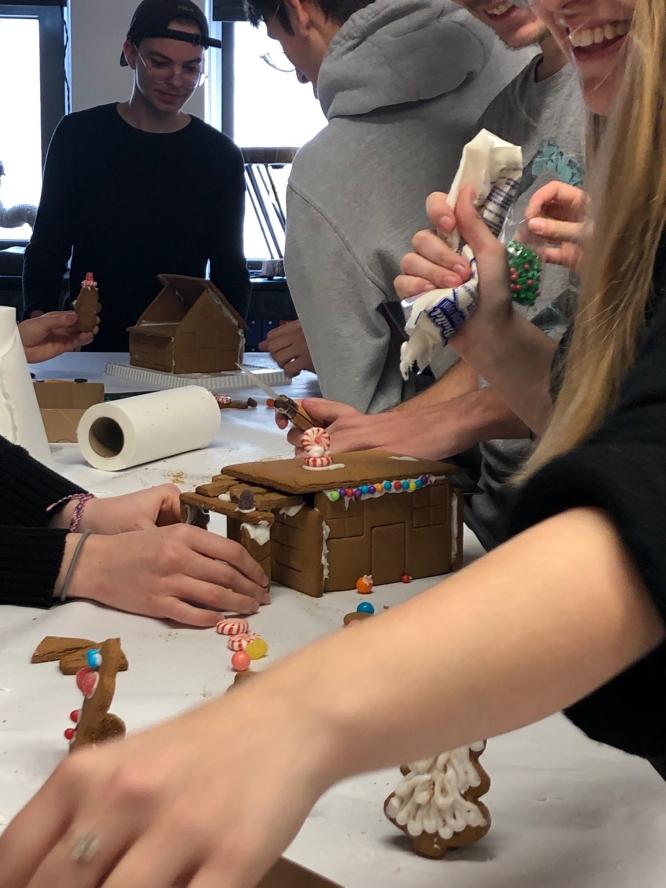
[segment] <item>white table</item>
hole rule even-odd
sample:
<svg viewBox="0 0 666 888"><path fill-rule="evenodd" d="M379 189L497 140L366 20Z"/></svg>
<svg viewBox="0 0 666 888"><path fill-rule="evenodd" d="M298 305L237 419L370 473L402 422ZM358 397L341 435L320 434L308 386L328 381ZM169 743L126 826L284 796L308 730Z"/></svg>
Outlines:
<svg viewBox="0 0 666 888"><path fill-rule="evenodd" d="M348 888L603 888L662 888L666 880L666 786L648 764L589 742L560 715L535 725L491 741L483 761L494 783L486 799L493 815L493 829L480 844L438 862L423 860L406 851L402 835L383 818L382 803L399 779L398 769L349 780L337 786L319 801L287 855ZM232 680L226 644L213 631L174 629L155 620L118 613L78 601L50 611L4 607L0 619L0 828L34 792L67 751L63 735L69 711L81 704L73 679L60 675L56 664L29 665L30 653L45 634L103 638L120 635L130 661L130 671L119 676L113 710L124 718L131 730L140 729L226 689ZM254 412L225 411L220 435L212 448L110 476L84 466L74 444L54 447L54 457L62 473L99 493L118 493L175 478L183 489L190 489L229 462L290 453L264 406ZM333 593L316 600L279 587L273 590L273 604L251 620L271 646L268 662L323 634L340 628L342 616L357 605L358 597L354 592ZM101 365L85 354L52 361L43 373L99 378ZM376 589L373 600L379 606L396 604L428 586L427 580ZM307 377L287 389L296 397L313 390L316 381ZM465 540L468 560L480 555L480 546L469 532Z"/></svg>

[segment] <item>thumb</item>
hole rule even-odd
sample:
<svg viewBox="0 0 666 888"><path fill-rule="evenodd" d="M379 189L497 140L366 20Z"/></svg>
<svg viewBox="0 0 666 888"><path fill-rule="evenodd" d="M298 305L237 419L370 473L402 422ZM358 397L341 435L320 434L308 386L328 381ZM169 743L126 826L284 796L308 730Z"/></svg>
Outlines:
<svg viewBox="0 0 666 888"><path fill-rule="evenodd" d="M478 258L484 252L497 250L499 243L479 214L474 202L474 190L470 187L465 187L460 193L456 207L456 214L459 232L464 240Z"/></svg>

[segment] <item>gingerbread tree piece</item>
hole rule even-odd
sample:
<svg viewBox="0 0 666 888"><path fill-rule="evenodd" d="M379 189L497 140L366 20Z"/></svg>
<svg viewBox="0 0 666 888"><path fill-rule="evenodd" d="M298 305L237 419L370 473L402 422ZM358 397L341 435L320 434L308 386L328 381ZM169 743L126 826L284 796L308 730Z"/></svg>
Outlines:
<svg viewBox="0 0 666 888"><path fill-rule="evenodd" d="M59 661L60 671L66 675L74 675L87 664L87 652L91 649L98 649L101 643L88 639L50 636L46 636L40 643L32 655L31 662L36 663ZM119 671L128 671L128 662L126 656L121 650Z"/></svg>
<svg viewBox="0 0 666 888"><path fill-rule="evenodd" d="M488 809L479 799L489 791L490 779L479 762L486 743L482 742L443 753L436 757L421 761L402 768L403 780L385 802L384 810L388 819L410 837L414 852L430 858L442 858L449 849L473 843L481 839L490 830L491 818Z"/></svg>
<svg viewBox="0 0 666 888"><path fill-rule="evenodd" d="M117 737L122 737L125 733L125 723L118 717L108 712L115 690L116 675L119 669L122 655L121 651L120 640L116 638L105 641L99 649L100 661L96 668L86 667L77 674L77 684L85 689L84 693L85 699L77 719L77 726L70 744L70 750L86 745L97 743Z"/></svg>

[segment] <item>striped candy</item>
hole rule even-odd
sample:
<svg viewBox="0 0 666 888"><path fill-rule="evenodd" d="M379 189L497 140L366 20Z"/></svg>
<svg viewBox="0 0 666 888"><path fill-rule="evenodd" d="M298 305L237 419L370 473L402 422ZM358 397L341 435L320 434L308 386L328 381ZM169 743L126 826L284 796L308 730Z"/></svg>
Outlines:
<svg viewBox="0 0 666 888"><path fill-rule="evenodd" d="M216 626L217 633L228 636L235 636L248 633L249 625L246 620L239 618L227 618L218 622Z"/></svg>
<svg viewBox="0 0 666 888"><path fill-rule="evenodd" d="M246 650L248 644L258 636L254 633L250 633L248 634L240 634L229 638L228 643L228 648L233 651L237 651Z"/></svg>

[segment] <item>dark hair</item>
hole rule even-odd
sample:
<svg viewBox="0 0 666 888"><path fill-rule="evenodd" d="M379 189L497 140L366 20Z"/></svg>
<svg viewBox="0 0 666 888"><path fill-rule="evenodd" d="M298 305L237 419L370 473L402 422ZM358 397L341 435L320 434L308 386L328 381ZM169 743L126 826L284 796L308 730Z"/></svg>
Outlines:
<svg viewBox="0 0 666 888"><path fill-rule="evenodd" d="M288 14L284 0L245 0L245 9L247 18L251 24L257 27L261 22L269 19L277 13L277 18L283 29L292 34L292 31ZM341 26L357 11L372 4L375 0L314 0L324 14L327 19L331 19Z"/></svg>

